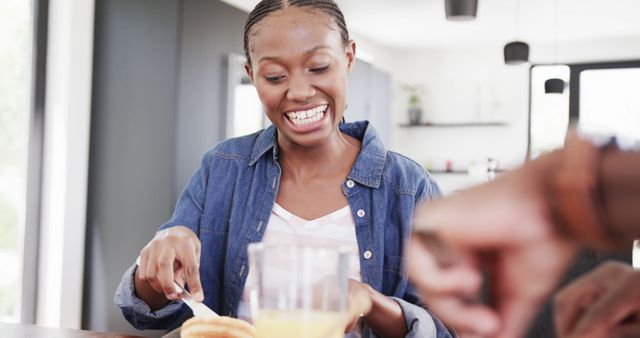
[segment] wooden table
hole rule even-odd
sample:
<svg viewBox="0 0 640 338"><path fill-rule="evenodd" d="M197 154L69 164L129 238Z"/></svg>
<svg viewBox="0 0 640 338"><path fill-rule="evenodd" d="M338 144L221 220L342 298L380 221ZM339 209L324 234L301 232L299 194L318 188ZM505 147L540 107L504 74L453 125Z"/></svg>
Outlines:
<svg viewBox="0 0 640 338"><path fill-rule="evenodd" d="M50 338L56 337L57 338L62 338L71 337L75 338L79 337L84 338L133 338L138 336L136 336L108 333L104 333L82 330L76 330L56 328L45 327L33 325L0 323L0 337L17 337Z"/></svg>

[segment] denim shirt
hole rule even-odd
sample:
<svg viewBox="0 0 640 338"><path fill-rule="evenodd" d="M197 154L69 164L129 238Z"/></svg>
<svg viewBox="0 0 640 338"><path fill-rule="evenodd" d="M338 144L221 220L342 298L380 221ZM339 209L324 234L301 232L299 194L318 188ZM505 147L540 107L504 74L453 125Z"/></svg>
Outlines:
<svg viewBox="0 0 640 338"><path fill-rule="evenodd" d="M247 244L261 241L276 199L282 171L278 161L277 130L272 126L255 134L223 141L205 154L200 167L190 180L178 200L173 217L159 229L180 225L190 228L201 240L200 273L206 304L219 314L236 316L248 272ZM347 178L342 184L342 190L351 208L359 251L362 281L385 295L392 297L402 308L409 331L408 337L451 337L447 329L422 306L416 291L408 282L403 263L403 250L410 233L414 210L420 202L440 196L439 187L422 167L410 159L385 149L372 126L366 121L339 124L340 131L362 141L361 150ZM141 300L135 296L133 279L135 264L124 275L115 296L115 301L128 321L139 329L174 329L192 315L187 306L175 301L154 312ZM375 337L374 333L365 327L364 336Z"/></svg>

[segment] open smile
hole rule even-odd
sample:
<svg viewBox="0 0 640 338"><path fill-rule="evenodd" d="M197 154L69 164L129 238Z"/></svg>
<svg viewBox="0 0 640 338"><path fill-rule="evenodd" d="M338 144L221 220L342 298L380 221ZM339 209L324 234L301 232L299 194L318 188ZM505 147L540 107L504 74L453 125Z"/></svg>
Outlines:
<svg viewBox="0 0 640 338"><path fill-rule="evenodd" d="M318 121L322 120L328 108L328 104L324 104L307 110L289 112L285 113L290 122L297 126L303 126L311 124Z"/></svg>
<svg viewBox="0 0 640 338"><path fill-rule="evenodd" d="M329 111L329 104L322 104L312 108L301 110L291 111L284 113L286 123L290 129L297 133L307 133L316 131L322 129L328 119Z"/></svg>

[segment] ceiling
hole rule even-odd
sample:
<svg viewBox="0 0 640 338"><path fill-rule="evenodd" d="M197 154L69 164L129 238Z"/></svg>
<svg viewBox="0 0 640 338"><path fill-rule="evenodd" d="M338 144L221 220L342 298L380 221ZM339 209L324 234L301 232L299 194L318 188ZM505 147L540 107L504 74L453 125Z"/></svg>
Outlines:
<svg viewBox="0 0 640 338"><path fill-rule="evenodd" d="M502 44L517 38L532 43L552 42L557 37L559 42L637 37L640 44L640 0L479 0L477 20L462 22L445 21L444 0L336 0L341 7L350 30L385 46L404 48L433 48L465 46L484 44ZM259 0L222 0L246 11L250 11ZM555 8L557 8L557 31L554 16Z"/></svg>

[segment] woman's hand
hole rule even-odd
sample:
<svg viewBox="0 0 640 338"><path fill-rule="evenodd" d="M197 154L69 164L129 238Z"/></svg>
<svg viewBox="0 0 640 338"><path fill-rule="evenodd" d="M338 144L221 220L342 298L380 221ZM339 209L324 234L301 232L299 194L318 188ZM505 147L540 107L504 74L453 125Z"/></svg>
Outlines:
<svg viewBox="0 0 640 338"><path fill-rule="evenodd" d="M635 271L631 266L616 262L607 262L574 282L559 292L555 299L555 320L558 337L567 338L623 338L640 337L640 271Z"/></svg>
<svg viewBox="0 0 640 338"><path fill-rule="evenodd" d="M345 329L345 333L352 331L358 323L359 319L363 319L366 324L370 328L380 336L385 337L404 337L408 331L402 309L396 301L373 289L370 285L349 279L349 298Z"/></svg>
<svg viewBox="0 0 640 338"><path fill-rule="evenodd" d="M256 334L256 330L254 326L242 320L229 317L219 317L208 319L193 317L182 324L180 335L185 338L193 338L197 337L202 338L254 338Z"/></svg>
<svg viewBox="0 0 640 338"><path fill-rule="evenodd" d="M140 264L136 272L135 284L136 294L154 310L162 307L170 300L179 298L174 287L174 280L182 286L186 282L192 295L195 300L202 301L204 298L199 275L200 249L200 242L195 233L185 226L175 226L156 233L155 237L143 248L140 254Z"/></svg>
<svg viewBox="0 0 640 338"><path fill-rule="evenodd" d="M351 332L356 326L359 320L371 312L372 308L372 293L373 289L368 285L349 278L349 294L347 314L347 323L345 327L345 333Z"/></svg>

